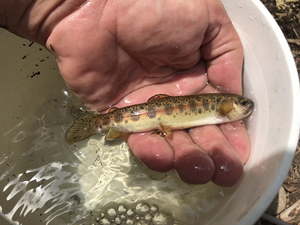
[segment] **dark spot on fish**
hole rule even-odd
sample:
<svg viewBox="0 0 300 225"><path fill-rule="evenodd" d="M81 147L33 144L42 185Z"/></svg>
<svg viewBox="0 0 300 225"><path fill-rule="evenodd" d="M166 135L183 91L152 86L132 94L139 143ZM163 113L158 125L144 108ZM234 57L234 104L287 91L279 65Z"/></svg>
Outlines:
<svg viewBox="0 0 300 225"><path fill-rule="evenodd" d="M189 103L189 107L192 112L195 112L197 109L197 105L194 101L190 101Z"/></svg>
<svg viewBox="0 0 300 225"><path fill-rule="evenodd" d="M140 112L136 110L135 110L131 111L131 112L130 116L132 121L138 121L140 117Z"/></svg>
<svg viewBox="0 0 300 225"><path fill-rule="evenodd" d="M207 99L203 99L203 101L202 99L203 107L205 110L209 110L209 101Z"/></svg>
<svg viewBox="0 0 300 225"><path fill-rule="evenodd" d="M189 113L185 112L185 116L186 115Z"/></svg>
<svg viewBox="0 0 300 225"><path fill-rule="evenodd" d="M201 108L199 108L198 111L199 114L203 113L202 112Z"/></svg>
<svg viewBox="0 0 300 225"><path fill-rule="evenodd" d="M162 120L161 119L159 116L158 120Z"/></svg>
<svg viewBox="0 0 300 225"><path fill-rule="evenodd" d="M171 115L173 112L173 108L171 104L167 104L166 103L165 108L166 115Z"/></svg>
<svg viewBox="0 0 300 225"><path fill-rule="evenodd" d="M94 126L101 129L102 126L100 120L98 119L97 118L94 122Z"/></svg>
<svg viewBox="0 0 300 225"><path fill-rule="evenodd" d="M173 101L174 105L175 104L179 103L178 99L175 98Z"/></svg>
<svg viewBox="0 0 300 225"><path fill-rule="evenodd" d="M180 104L179 106L178 104L178 107L181 113L183 112L185 108L184 105Z"/></svg>
<svg viewBox="0 0 300 225"><path fill-rule="evenodd" d="M201 101L202 97L199 95L197 95L195 96L197 101Z"/></svg>
<svg viewBox="0 0 300 225"><path fill-rule="evenodd" d="M108 125L110 122L110 117L106 115L106 116L103 117L103 125Z"/></svg>
<svg viewBox="0 0 300 225"><path fill-rule="evenodd" d="M152 107L148 107L148 108L147 112L148 110L147 114L150 119L151 117L151 119L156 117L156 112L154 108Z"/></svg>
<svg viewBox="0 0 300 225"><path fill-rule="evenodd" d="M116 114L115 112L114 118L115 122L119 123L120 122L122 121L124 117L123 118L123 114L121 112L117 112Z"/></svg>
<svg viewBox="0 0 300 225"><path fill-rule="evenodd" d="M128 122L128 120L125 120L125 124L129 123Z"/></svg>
<svg viewBox="0 0 300 225"><path fill-rule="evenodd" d="M215 110L215 105L213 103L211 106L211 110Z"/></svg>
<svg viewBox="0 0 300 225"><path fill-rule="evenodd" d="M221 102L222 98L220 97L219 96L216 100L216 103L219 104Z"/></svg>

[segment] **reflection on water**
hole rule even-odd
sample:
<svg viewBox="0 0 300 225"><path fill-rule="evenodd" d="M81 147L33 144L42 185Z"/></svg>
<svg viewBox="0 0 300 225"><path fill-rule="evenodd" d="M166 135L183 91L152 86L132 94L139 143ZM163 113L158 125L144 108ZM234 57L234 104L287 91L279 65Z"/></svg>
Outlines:
<svg viewBox="0 0 300 225"><path fill-rule="evenodd" d="M13 224L30 224L38 219L41 224L163 224L167 225L182 224L186 221L195 221L188 224L195 224L213 210L224 196L224 189L217 187L212 184L202 186L191 185L181 182L173 172L163 173L153 172L146 168L133 156L126 143L119 141L105 141L103 133L69 147L64 140L64 134L72 120L69 110L74 103L66 91L61 95L42 104L37 115L29 115L24 118L20 118L20 122L4 133L4 138L11 141L8 147L12 150L0 154L0 168L2 172L0 179L0 187L4 194L0 197L1 215Z"/></svg>
<svg viewBox="0 0 300 225"><path fill-rule="evenodd" d="M8 202L14 198L16 202L10 212L4 215L8 218L13 218L14 215L19 209L20 213L19 215L25 217L28 213L32 213L41 208L51 199L51 203L49 206L42 214L48 215L44 222L49 222L59 215L70 212L72 201L69 200L71 194L76 195L80 190L78 183L79 178L78 174L74 174L68 171L69 167L74 169L79 165L75 164L72 165L68 163L53 162L44 166L34 169L27 170L25 173L16 175L14 179L9 182L3 189L4 192L9 194L6 199ZM63 186L69 188L62 188Z"/></svg>

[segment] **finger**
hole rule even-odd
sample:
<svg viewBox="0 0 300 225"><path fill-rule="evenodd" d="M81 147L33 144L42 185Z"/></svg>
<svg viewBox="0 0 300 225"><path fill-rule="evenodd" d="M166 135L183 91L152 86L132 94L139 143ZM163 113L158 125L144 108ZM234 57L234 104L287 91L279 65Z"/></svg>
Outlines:
<svg viewBox="0 0 300 225"><path fill-rule="evenodd" d="M204 184L210 181L214 175L215 169L214 163L209 156L203 151L202 151L200 147L193 142L191 138L186 131L173 131L170 135L165 138L174 149L174 168L181 180L188 183L195 184Z"/></svg>
<svg viewBox="0 0 300 225"><path fill-rule="evenodd" d="M210 12L210 24L207 30L203 46L201 46L201 54L206 63L208 77L211 84L215 87L219 86L228 89L233 93L241 94L242 89L241 82L241 74L243 59L243 49L241 41L229 17L228 16L224 7L220 1L207 1Z"/></svg>
<svg viewBox="0 0 300 225"><path fill-rule="evenodd" d="M241 75L243 59L243 51L242 47L238 44L239 39L232 43L227 43L227 45L232 45L233 49L229 50L223 54L211 60L206 61L207 70L209 82L215 87L218 87L228 89L231 93L242 94L242 79Z"/></svg>
<svg viewBox="0 0 300 225"><path fill-rule="evenodd" d="M227 123L219 125L220 128L227 139L233 148L237 153L241 159L244 165L248 160L250 155L251 149L250 140L247 131L243 122L244 121L237 121L235 122Z"/></svg>
<svg viewBox="0 0 300 225"><path fill-rule="evenodd" d="M217 126L213 125L207 125L209 126L198 127L190 130L189 133L193 141L210 156L215 166L215 173L211 181L220 186L231 186L236 183L241 176L243 172L243 165L241 160L236 152L230 144L222 132Z"/></svg>
<svg viewBox="0 0 300 225"><path fill-rule="evenodd" d="M147 132L148 133L143 133L131 134L128 139L128 144L130 148L136 157L147 167L152 170L162 172L168 171L172 169L173 165L173 159L174 155L172 147L168 144L164 138L158 135Z"/></svg>

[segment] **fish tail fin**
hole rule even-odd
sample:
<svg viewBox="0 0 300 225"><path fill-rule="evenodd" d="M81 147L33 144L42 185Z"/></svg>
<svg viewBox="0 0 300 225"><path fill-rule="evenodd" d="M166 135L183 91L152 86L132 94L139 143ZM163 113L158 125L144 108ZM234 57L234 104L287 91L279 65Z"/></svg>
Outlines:
<svg viewBox="0 0 300 225"><path fill-rule="evenodd" d="M76 107L72 107L70 111L72 116L76 119L75 120L73 124L68 130L66 133L65 138L68 144L70 145L76 142L78 142L87 138L93 135L100 133L100 129L96 126L92 126L93 123L91 123L94 119L97 114L96 114L86 111L85 112Z"/></svg>

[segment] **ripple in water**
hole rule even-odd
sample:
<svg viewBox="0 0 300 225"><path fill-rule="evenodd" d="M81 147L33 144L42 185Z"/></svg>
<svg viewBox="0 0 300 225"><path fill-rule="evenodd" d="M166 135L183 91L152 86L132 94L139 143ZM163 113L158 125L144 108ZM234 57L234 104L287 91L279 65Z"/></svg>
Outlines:
<svg viewBox="0 0 300 225"><path fill-rule="evenodd" d="M25 117L10 130L6 131L4 135L7 150L2 152L0 156L0 168L2 172L0 179L0 187L3 193L0 198L0 215L12 224L32 224L32 220L41 224L109 224L164 225L183 224L188 220L190 225L197 224L200 220L210 217L212 212L220 207L220 200L226 196L226 190L212 184L202 185L189 185L181 181L173 172L163 173L153 172L146 168L133 156L126 143L119 141L105 141L103 133L69 147L63 138L66 130L72 122L72 118L69 113L69 109L74 103L67 94L56 98L61 100L49 100L40 107L39 113Z"/></svg>

